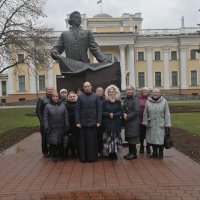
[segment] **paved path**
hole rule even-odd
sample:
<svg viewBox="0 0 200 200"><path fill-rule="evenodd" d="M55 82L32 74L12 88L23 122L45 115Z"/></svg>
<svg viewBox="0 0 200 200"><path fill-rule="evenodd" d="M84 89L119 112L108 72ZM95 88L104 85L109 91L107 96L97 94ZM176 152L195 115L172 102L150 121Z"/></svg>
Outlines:
<svg viewBox="0 0 200 200"><path fill-rule="evenodd" d="M147 200L200 200L200 165L190 159L186 156L174 149L165 150L165 156L163 160L151 159L144 155L139 155L137 160L128 161L124 159L122 154L117 161L101 160L94 163L82 163L77 160L70 159L64 162L53 163L51 160L43 157L40 151L40 133L35 133L11 148L0 154L0 200L64 200L68 199L85 200L124 199Z"/></svg>

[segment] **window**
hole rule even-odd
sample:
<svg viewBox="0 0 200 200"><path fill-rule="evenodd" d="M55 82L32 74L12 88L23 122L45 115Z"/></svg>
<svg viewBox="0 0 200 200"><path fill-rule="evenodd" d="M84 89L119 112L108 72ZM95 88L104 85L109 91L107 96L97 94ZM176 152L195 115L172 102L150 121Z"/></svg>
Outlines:
<svg viewBox="0 0 200 200"><path fill-rule="evenodd" d="M17 61L20 62L24 62L24 54L18 54Z"/></svg>
<svg viewBox="0 0 200 200"><path fill-rule="evenodd" d="M145 73L143 72L138 72L138 86L140 87L144 87L145 85Z"/></svg>
<svg viewBox="0 0 200 200"><path fill-rule="evenodd" d="M138 52L138 61L144 61L144 52Z"/></svg>
<svg viewBox="0 0 200 200"><path fill-rule="evenodd" d="M2 96L3 96L7 95L6 86L6 81L2 81Z"/></svg>
<svg viewBox="0 0 200 200"><path fill-rule="evenodd" d="M190 50L190 58L191 60L195 60L196 58L196 50L192 49L194 50Z"/></svg>
<svg viewBox="0 0 200 200"><path fill-rule="evenodd" d="M160 51L155 51L155 60L161 60L161 56Z"/></svg>
<svg viewBox="0 0 200 200"><path fill-rule="evenodd" d="M44 52L40 51L38 51L38 58L37 56L39 63L44 63L45 61L45 56Z"/></svg>
<svg viewBox="0 0 200 200"><path fill-rule="evenodd" d="M157 87L161 87L161 72L155 72L155 86Z"/></svg>
<svg viewBox="0 0 200 200"><path fill-rule="evenodd" d="M45 75L39 75L39 90L44 91L45 91Z"/></svg>
<svg viewBox="0 0 200 200"><path fill-rule="evenodd" d="M18 76L19 90L20 91L25 91L25 76L23 75L19 75L21 76Z"/></svg>
<svg viewBox="0 0 200 200"><path fill-rule="evenodd" d="M191 73L191 84L192 86L196 86L197 84L197 71L196 70L192 70Z"/></svg>
<svg viewBox="0 0 200 200"><path fill-rule="evenodd" d="M178 72L176 71L172 71L171 74L172 86L178 86Z"/></svg>
<svg viewBox="0 0 200 200"><path fill-rule="evenodd" d="M105 56L106 60L111 61L112 61L113 58L112 54L105 54Z"/></svg>
<svg viewBox="0 0 200 200"><path fill-rule="evenodd" d="M26 100L26 98L19 98L19 102L27 101Z"/></svg>
<svg viewBox="0 0 200 200"><path fill-rule="evenodd" d="M6 103L6 99L1 99L1 103Z"/></svg>
<svg viewBox="0 0 200 200"><path fill-rule="evenodd" d="M109 61L116 62L118 62L118 59L111 53L106 53L108 54L104 54L106 59Z"/></svg>
<svg viewBox="0 0 200 200"><path fill-rule="evenodd" d="M171 51L171 60L177 60L177 51Z"/></svg>

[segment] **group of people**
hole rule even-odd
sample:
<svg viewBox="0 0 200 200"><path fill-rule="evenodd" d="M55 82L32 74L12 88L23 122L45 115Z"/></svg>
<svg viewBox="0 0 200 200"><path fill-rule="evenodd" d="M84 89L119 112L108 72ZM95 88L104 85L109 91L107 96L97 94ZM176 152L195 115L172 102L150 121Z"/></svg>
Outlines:
<svg viewBox="0 0 200 200"><path fill-rule="evenodd" d="M118 87L114 85L109 85L105 90L99 86L94 93L92 90L92 84L88 81L83 83L82 88L68 93L67 89L61 89L59 94L51 87L47 87L46 92L46 96L38 99L36 110L37 115L40 121L40 129L42 140L42 152L45 157L51 157L54 162L65 159L70 155L73 157L78 156L81 162L95 162L99 157L114 160L118 160L118 152L122 152L123 148L123 143L121 135L121 130L124 126L125 134L125 139L128 144L128 152L123 158L130 160L137 158L137 150L136 145L140 144L139 152L143 155L145 151L152 158L163 158L165 128L171 126L171 121L169 109L167 101L161 96L158 88L154 88L150 96L148 87L143 88L140 95L135 95L135 89L131 86L126 86L126 96L122 104L120 91ZM68 144L64 146L66 137Z"/></svg>

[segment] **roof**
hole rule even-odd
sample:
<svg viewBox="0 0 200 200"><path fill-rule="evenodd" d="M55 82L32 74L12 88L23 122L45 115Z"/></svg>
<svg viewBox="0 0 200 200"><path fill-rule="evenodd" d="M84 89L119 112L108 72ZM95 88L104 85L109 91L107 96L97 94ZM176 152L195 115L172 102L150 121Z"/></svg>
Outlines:
<svg viewBox="0 0 200 200"><path fill-rule="evenodd" d="M94 15L93 18L114 18L112 16L105 13L101 13L101 14Z"/></svg>

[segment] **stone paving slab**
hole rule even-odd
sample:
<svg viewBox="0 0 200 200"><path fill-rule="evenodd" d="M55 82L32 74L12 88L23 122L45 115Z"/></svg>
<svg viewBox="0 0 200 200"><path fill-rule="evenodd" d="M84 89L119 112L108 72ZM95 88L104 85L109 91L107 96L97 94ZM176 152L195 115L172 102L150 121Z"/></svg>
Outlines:
<svg viewBox="0 0 200 200"><path fill-rule="evenodd" d="M123 158L123 154L119 155L118 161L100 160L94 163L82 163L77 159L70 159L63 162L53 163L50 159L42 157L40 145L40 133L34 133L34 134L7 150L0 154L0 200L42 200L89 199L113 199L162 200L200 200L200 165L181 153L174 149L164 151L165 155L163 160L151 159L146 155L139 155L137 160L128 161ZM125 147L124 154L128 151Z"/></svg>

